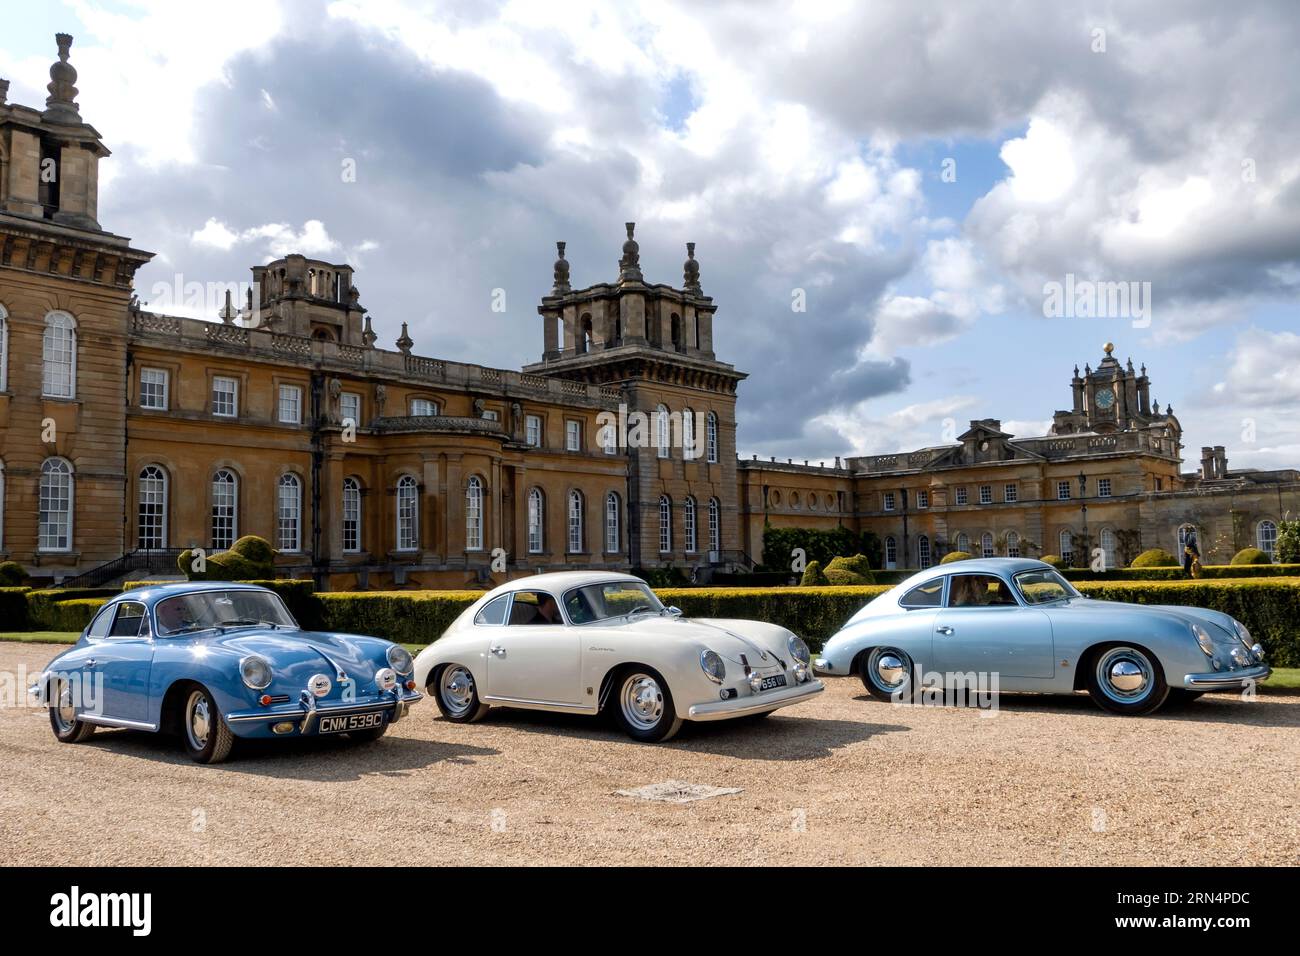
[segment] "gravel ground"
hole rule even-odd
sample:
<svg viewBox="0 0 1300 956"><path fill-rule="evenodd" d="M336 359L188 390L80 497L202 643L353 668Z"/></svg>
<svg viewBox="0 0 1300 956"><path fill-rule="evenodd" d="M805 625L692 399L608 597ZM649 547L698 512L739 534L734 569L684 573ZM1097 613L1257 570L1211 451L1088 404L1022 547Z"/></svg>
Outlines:
<svg viewBox="0 0 1300 956"><path fill-rule="evenodd" d="M231 762L213 767L193 765L170 739L130 731L101 730L84 745L57 744L43 712L9 705L0 711L0 862L7 864L693 864L1300 864L1300 696L1207 697L1180 711L1148 718L1117 718L1098 712L1086 698L1006 697L992 718L972 709L891 706L867 699L858 680L832 678L822 696L766 719L691 726L667 746L638 746L594 719L493 710L484 723L463 727L442 722L428 699L377 743L357 746L341 740L278 741L237 750ZM647 802L613 792L669 780L743 789L737 794L682 804ZM0 676L7 682L18 667L39 670L59 648L0 643Z"/></svg>

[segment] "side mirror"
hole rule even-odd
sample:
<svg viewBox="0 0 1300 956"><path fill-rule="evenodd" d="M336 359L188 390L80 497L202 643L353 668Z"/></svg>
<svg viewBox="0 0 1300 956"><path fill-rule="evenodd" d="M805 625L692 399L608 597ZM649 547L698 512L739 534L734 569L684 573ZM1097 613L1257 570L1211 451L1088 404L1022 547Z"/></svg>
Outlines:
<svg viewBox="0 0 1300 956"><path fill-rule="evenodd" d="M675 606L670 606L665 609L670 616L679 617L683 615L683 611L679 608Z"/></svg>

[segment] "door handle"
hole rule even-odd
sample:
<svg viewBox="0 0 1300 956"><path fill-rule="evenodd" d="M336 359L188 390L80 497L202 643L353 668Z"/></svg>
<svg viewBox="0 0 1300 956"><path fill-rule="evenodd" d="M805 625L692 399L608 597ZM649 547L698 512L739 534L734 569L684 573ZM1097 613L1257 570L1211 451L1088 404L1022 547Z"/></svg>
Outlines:
<svg viewBox="0 0 1300 956"><path fill-rule="evenodd" d="M502 646L490 646L489 652L499 657L506 657L506 650Z"/></svg>
<svg viewBox="0 0 1300 956"><path fill-rule="evenodd" d="M945 635L951 635L954 630L951 626L944 626L938 626L936 629L937 633Z"/></svg>

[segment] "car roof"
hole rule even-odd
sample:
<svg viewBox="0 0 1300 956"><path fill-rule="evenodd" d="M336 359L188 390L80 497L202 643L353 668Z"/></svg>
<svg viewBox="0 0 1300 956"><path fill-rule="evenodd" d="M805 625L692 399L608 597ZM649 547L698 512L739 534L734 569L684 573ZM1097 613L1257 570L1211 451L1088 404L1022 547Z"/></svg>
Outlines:
<svg viewBox="0 0 1300 956"><path fill-rule="evenodd" d="M487 593L485 597L494 597L507 593L523 590L541 590L556 594L572 588L595 583L622 582L645 584L643 579L626 573L613 571L606 572L596 571L564 571L522 576L500 585Z"/></svg>
<svg viewBox="0 0 1300 956"><path fill-rule="evenodd" d="M147 586L125 591L110 600L116 601L123 598L150 603L175 595L200 592L237 589L258 590L264 591L269 589L243 582L209 581L191 581Z"/></svg>
<svg viewBox="0 0 1300 956"><path fill-rule="evenodd" d="M911 576L900 583L912 586L947 574L960 573L989 573L1001 576L1010 575L1024 570L1039 569L1052 569L1052 565L1035 559L1023 558L974 558L936 565Z"/></svg>

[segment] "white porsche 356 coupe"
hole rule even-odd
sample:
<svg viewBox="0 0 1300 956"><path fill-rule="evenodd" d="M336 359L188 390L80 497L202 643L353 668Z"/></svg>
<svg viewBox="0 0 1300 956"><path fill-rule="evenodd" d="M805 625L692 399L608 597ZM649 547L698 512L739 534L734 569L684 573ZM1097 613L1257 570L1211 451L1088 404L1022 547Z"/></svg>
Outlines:
<svg viewBox="0 0 1300 956"><path fill-rule="evenodd" d="M558 572L519 579L493 589L467 609L439 639L419 653L415 661L416 686L429 688L446 720L461 723L477 721L493 705L580 714L610 712L621 727L637 741L656 742L672 738L684 720L707 721L766 714L817 695L824 685L812 675L809 649L802 639L780 626L747 620L685 619L678 609L664 606L645 582L627 574L592 572Z"/></svg>

